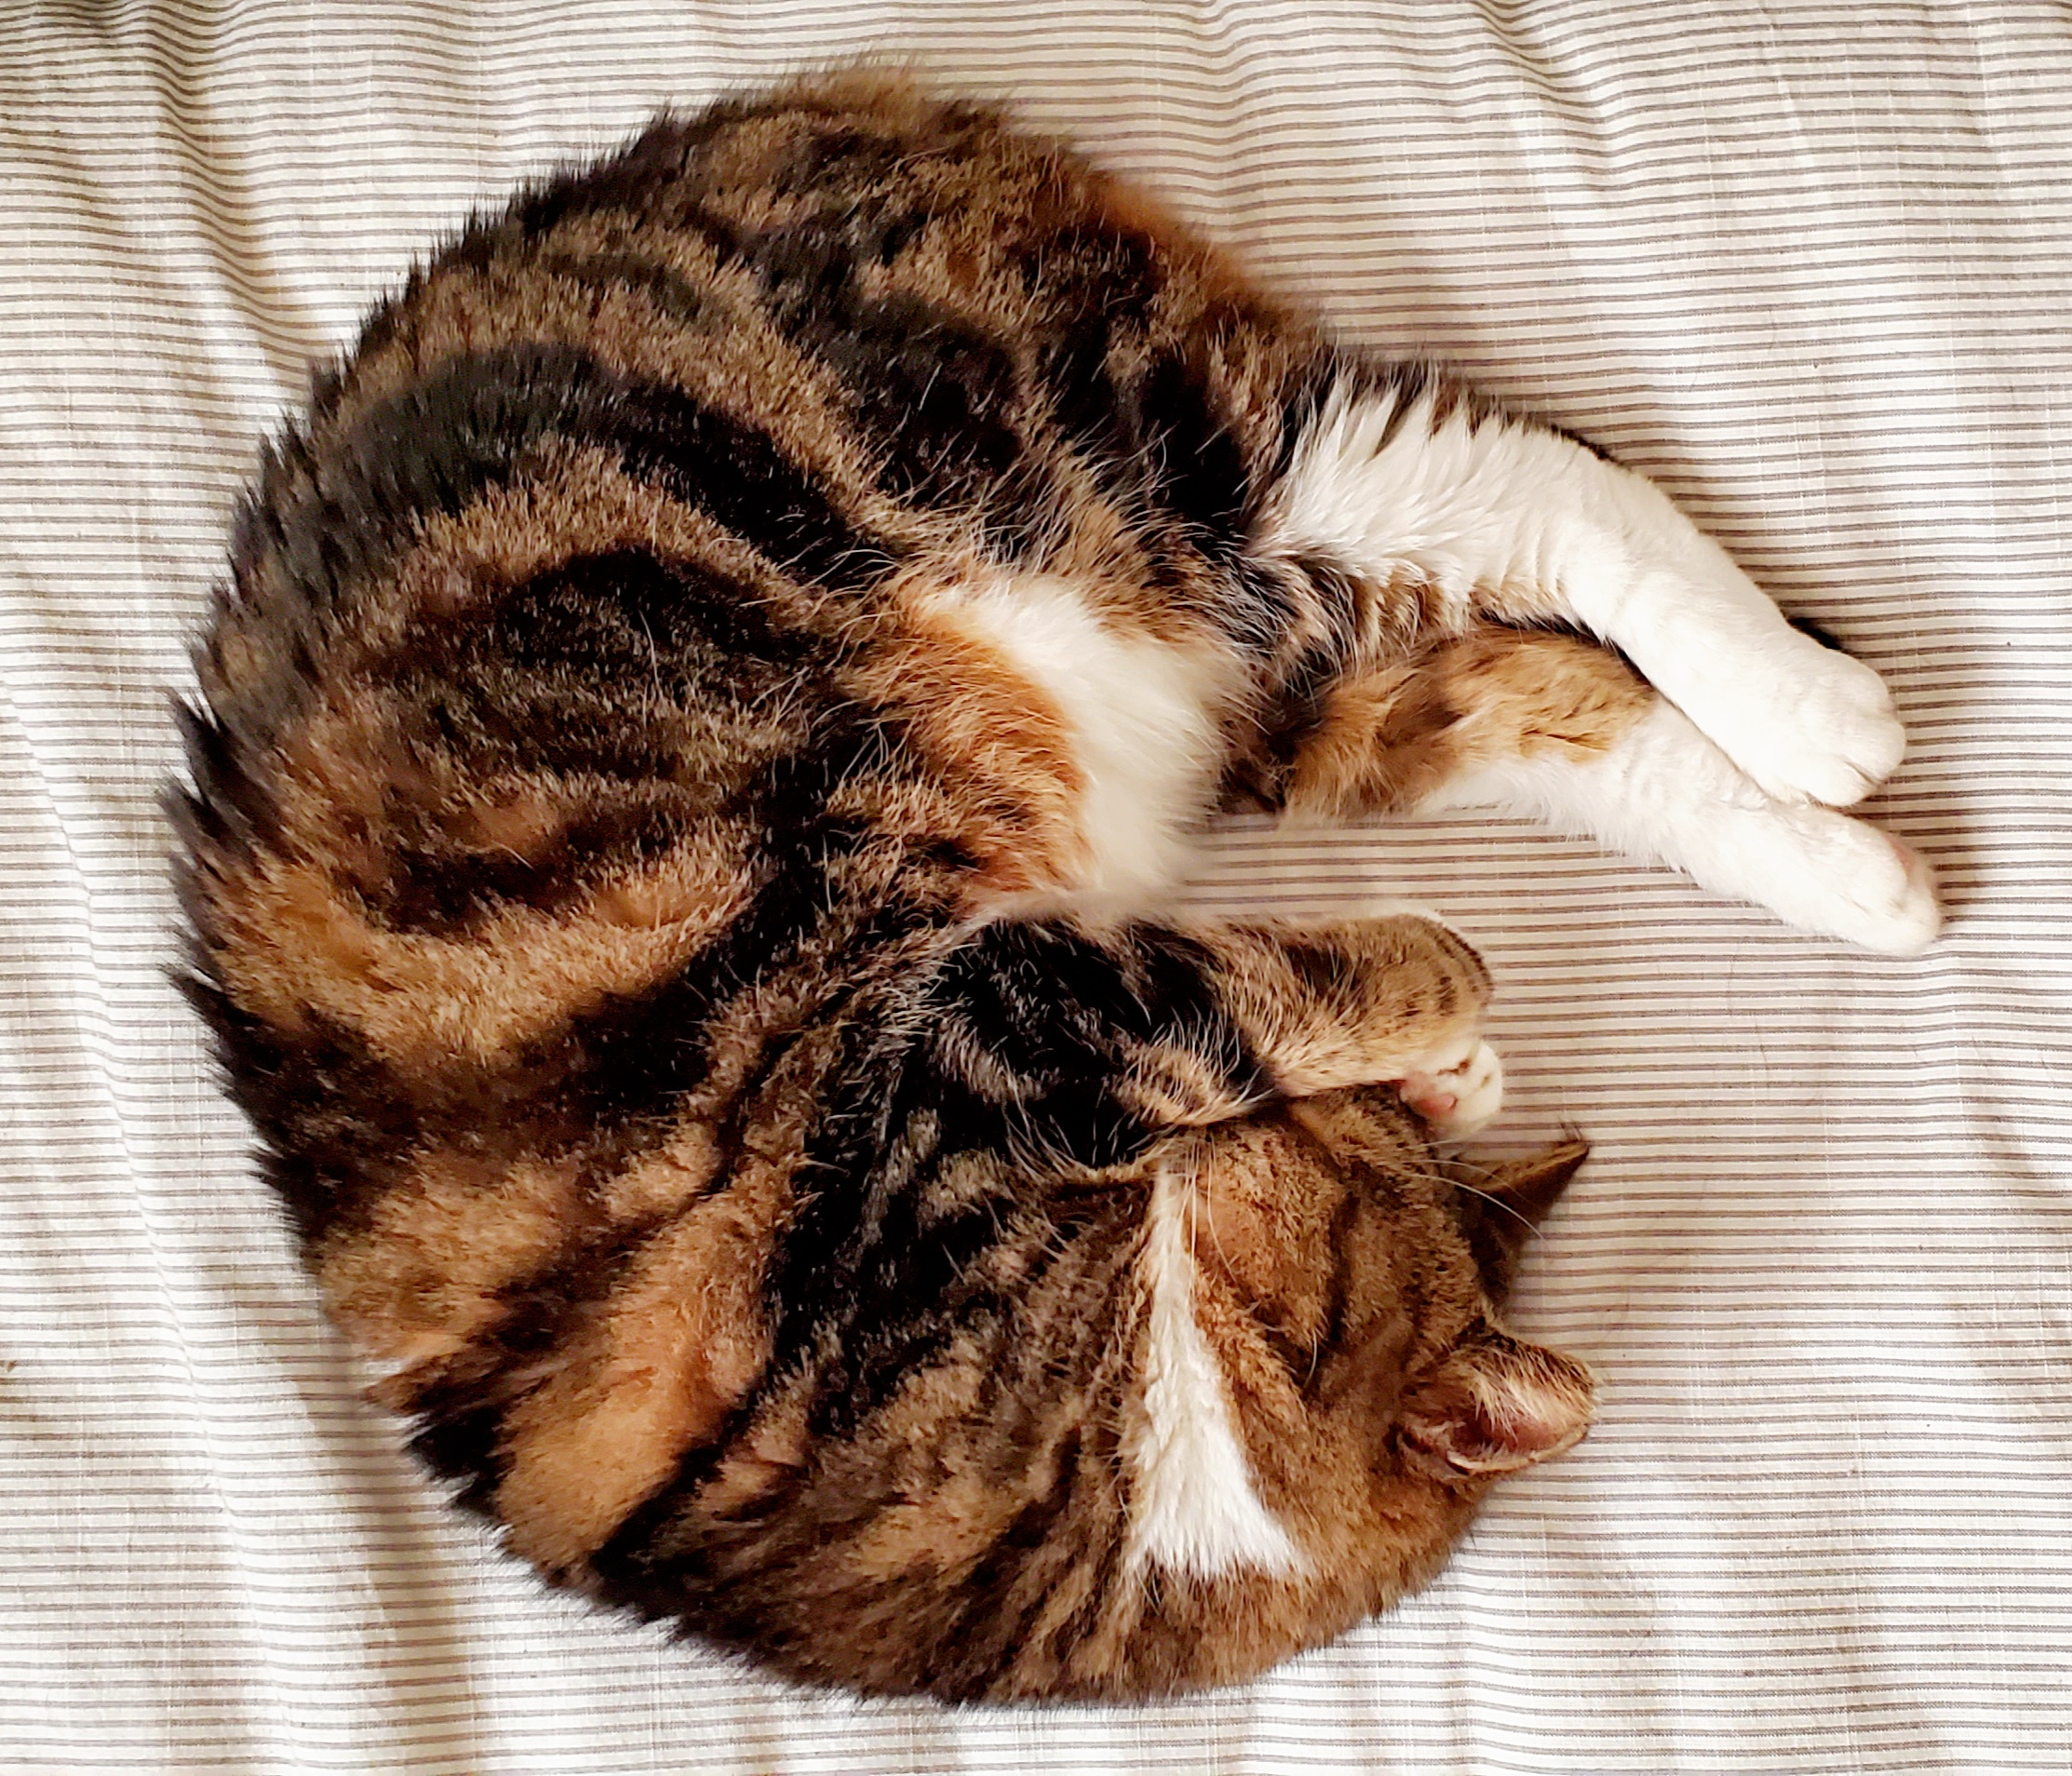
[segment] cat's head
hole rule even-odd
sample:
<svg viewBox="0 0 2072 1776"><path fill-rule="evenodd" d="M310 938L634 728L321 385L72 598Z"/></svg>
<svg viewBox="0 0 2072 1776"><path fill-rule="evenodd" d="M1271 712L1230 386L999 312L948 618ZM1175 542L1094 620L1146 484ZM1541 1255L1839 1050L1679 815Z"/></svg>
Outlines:
<svg viewBox="0 0 2072 1776"><path fill-rule="evenodd" d="M1391 1092L1369 1089L1323 1095L1292 1107L1291 1122L1328 1157L1310 1184L1328 1209L1337 1250L1328 1269L1296 1263L1244 1275L1245 1264L1228 1258L1215 1265L1246 1297L1251 1313L1317 1330L1314 1393L1358 1398L1347 1422L1366 1427L1363 1486L1416 1492L1434 1481L1472 1498L1495 1478L1562 1452L1583 1436L1592 1416L1593 1384L1588 1369L1571 1357L1516 1338L1501 1323L1519 1253L1588 1153L1581 1140L1570 1140L1524 1159L1489 1165L1439 1160ZM1271 1156L1276 1197L1285 1204L1302 1162L1285 1148ZM1245 1227L1245 1204L1228 1200L1217 1205L1221 1225L1234 1232ZM1319 1294L1304 1281L1308 1274L1329 1275L1329 1289Z"/></svg>
<svg viewBox="0 0 2072 1776"><path fill-rule="evenodd" d="M1493 1483L1571 1446L1589 1428L1594 1384L1581 1363L1512 1335L1500 1319L1517 1250L1585 1155L1579 1141L1509 1165L1469 1166L1443 1159L1393 1090L1373 1087L1321 1094L1289 1104L1283 1114L1218 1127L1191 1175L1192 1321L1220 1372L1188 1419L1158 1423L1160 1396L1185 1393L1186 1368L1164 1351L1145 1390L1157 1459L1141 1464L1135 1539L1195 1582L1160 1593L1166 1632L1122 1689L1232 1681L1384 1607L1433 1576ZM1218 1399L1231 1405L1243 1463L1207 1461Z"/></svg>

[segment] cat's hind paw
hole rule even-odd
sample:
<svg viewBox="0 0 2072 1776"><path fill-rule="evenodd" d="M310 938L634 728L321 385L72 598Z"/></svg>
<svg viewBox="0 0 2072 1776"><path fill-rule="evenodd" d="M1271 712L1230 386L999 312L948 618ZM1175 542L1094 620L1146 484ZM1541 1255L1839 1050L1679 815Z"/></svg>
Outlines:
<svg viewBox="0 0 2072 1776"><path fill-rule="evenodd" d="M1743 771L1771 795L1784 801L1843 807L1859 801L1897 769L1905 750L1905 734L1882 678L1863 663L1793 631L1768 651L1762 685L1720 683L1706 711L1685 710Z"/></svg>
<svg viewBox="0 0 2072 1776"><path fill-rule="evenodd" d="M1406 1105L1429 1124L1434 1137L1443 1140L1461 1140L1480 1131L1495 1119L1501 1108L1504 1080L1500 1058L1488 1042L1477 1040L1466 1056L1407 1074L1395 1084Z"/></svg>
<svg viewBox="0 0 2072 1776"><path fill-rule="evenodd" d="M1757 895L1789 923L1887 954L1910 956L1923 950L1937 936L1942 922L1932 872L1919 853L1867 823L1821 808L1774 809L1769 828L1750 849L1754 856L1768 843Z"/></svg>

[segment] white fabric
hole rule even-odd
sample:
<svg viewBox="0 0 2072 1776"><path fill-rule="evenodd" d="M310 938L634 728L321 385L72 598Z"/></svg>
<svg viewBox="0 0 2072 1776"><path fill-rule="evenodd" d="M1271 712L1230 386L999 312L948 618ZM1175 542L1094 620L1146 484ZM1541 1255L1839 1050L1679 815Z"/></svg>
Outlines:
<svg viewBox="0 0 2072 1776"><path fill-rule="evenodd" d="M1702 0L817 0L0 4L0 1765L33 1770L543 1772L2054 1770L2072 1769L2072 15L2052 4ZM1200 894L1206 905L1396 892L1438 904L1487 943L1520 1132L1573 1121L1598 1148L1533 1260L1520 1323L1598 1368L1604 1410L1585 1446L1506 1487L1439 1583L1405 1609L1243 1691L1135 1712L957 1713L801 1697L544 1593L437 1502L354 1392L164 970L173 950L156 794L178 755L165 715L257 439L415 249L520 176L613 143L654 107L864 49L908 58L1078 136L1370 340L1433 352L1651 472L1765 584L1890 674L1915 733L1912 759L1870 810L1936 858L1955 922L1923 960L1850 954L1580 844L1463 821L1348 843L1234 836Z"/></svg>

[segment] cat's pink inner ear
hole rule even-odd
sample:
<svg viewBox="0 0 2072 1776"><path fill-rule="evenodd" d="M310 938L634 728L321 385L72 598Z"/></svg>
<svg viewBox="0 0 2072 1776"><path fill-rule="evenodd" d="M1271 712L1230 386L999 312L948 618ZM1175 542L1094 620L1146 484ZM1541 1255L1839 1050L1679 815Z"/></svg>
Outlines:
<svg viewBox="0 0 2072 1776"><path fill-rule="evenodd" d="M1406 1454L1419 1466L1441 1478L1513 1472L1567 1448L1583 1435L1592 1415L1593 1385L1588 1371L1573 1360L1543 1347L1523 1342L1486 1324L1474 1326L1436 1372L1409 1394L1398 1426Z"/></svg>

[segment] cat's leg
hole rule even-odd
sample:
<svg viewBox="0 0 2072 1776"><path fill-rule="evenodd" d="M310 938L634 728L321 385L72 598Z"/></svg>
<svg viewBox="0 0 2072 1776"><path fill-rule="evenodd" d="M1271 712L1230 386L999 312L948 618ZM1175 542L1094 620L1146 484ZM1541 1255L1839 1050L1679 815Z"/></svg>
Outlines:
<svg viewBox="0 0 2072 1776"><path fill-rule="evenodd" d="M929 1016L930 1090L945 1104L966 1094L1000 1107L1012 1133L1032 1148L1079 1165L1108 1165L1135 1155L1169 1132L1242 1117L1266 1102L1359 1084L1392 1083L1440 1136L1455 1138L1487 1122L1501 1103L1501 1069L1482 1035L1489 976L1473 949L1443 924L1418 913L1378 905L1371 917L1314 922L1262 922L1183 927L1135 924L1092 933L1063 922L1004 923L981 929L943 970Z"/></svg>
<svg viewBox="0 0 2072 1776"><path fill-rule="evenodd" d="M1461 1139L1491 1123L1502 1106L1503 1074L1500 1057L1482 1034L1489 981L1479 957L1457 934L1423 908L1380 900L1353 918L1251 922L1195 935L1212 957L1208 976L1285 1097L1302 1097L1352 1085L1388 1082L1443 1139Z"/></svg>
<svg viewBox="0 0 2072 1776"><path fill-rule="evenodd" d="M1655 486L1566 435L1496 410L1433 375L1341 365L1292 446L1288 465L1262 506L1252 546L1265 558L1316 559L1341 569L1387 598L1410 586L1442 624L1458 628L1478 614L1511 623L1560 622L1609 640L1753 782L1776 800L1847 806L1898 766L1905 741L1889 693L1875 671L1795 630L1765 594Z"/></svg>
<svg viewBox="0 0 2072 1776"><path fill-rule="evenodd" d="M1932 939L1940 922L1931 880L1919 856L1866 824L1823 807L1772 797L1614 653L1573 638L1487 628L1442 643L1411 660L1342 683L1294 761L1287 791L1291 810L1332 818L1379 811L1429 813L1484 806L1529 814L1568 830L1589 833L1631 854L1675 865L1715 892L1768 907L1788 923L1890 953L1914 953Z"/></svg>

